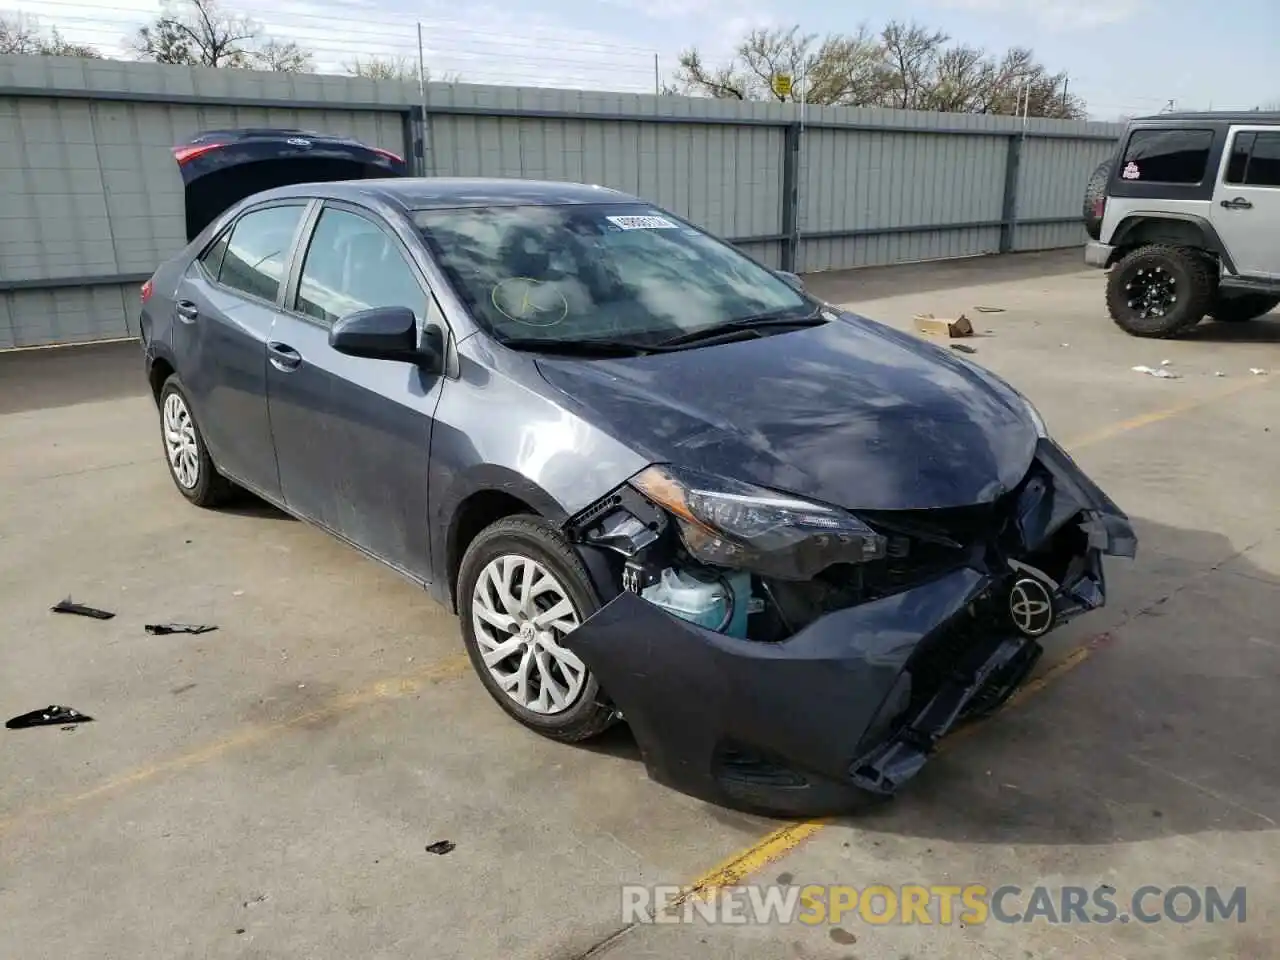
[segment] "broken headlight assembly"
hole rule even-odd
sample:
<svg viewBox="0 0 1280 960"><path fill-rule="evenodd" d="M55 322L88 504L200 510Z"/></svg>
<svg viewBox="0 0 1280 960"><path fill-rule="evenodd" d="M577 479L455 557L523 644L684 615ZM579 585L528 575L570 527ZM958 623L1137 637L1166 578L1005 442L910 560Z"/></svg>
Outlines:
<svg viewBox="0 0 1280 960"><path fill-rule="evenodd" d="M840 509L742 482L667 465L656 465L647 468L629 481L632 487L676 518L682 543L691 556L702 563L788 580L807 580L834 564L857 564L882 559L886 553L886 539L853 514Z"/></svg>

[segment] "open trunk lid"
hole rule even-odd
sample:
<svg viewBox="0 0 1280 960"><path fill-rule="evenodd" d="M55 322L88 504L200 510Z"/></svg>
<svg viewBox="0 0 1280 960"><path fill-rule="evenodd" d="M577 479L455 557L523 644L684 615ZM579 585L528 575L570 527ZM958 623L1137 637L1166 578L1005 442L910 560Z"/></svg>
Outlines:
<svg viewBox="0 0 1280 960"><path fill-rule="evenodd" d="M259 128L205 131L172 149L184 181L187 237L190 241L225 210L246 197L267 189L299 183L406 176L408 172L404 159L393 152L351 139L302 130Z"/></svg>

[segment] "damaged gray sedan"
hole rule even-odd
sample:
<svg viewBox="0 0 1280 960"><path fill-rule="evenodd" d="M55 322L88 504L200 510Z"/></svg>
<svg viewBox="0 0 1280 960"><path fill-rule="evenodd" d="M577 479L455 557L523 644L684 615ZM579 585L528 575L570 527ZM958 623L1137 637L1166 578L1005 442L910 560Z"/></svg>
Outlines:
<svg viewBox="0 0 1280 960"><path fill-rule="evenodd" d="M1126 516L1051 439L1033 406L1007 383L962 357L809 297L796 277L770 270L669 212L612 190L568 184L390 178L287 186L236 198L146 284L142 320L146 368L158 404L166 459L180 493L199 505L216 505L240 486L331 532L424 585L457 611L469 657L490 696L517 721L556 740L583 741L622 719L630 725L653 778L708 801L782 815L837 812L899 789L958 720L996 709L1028 675L1050 630L1105 601L1103 555L1133 557L1137 540Z"/></svg>

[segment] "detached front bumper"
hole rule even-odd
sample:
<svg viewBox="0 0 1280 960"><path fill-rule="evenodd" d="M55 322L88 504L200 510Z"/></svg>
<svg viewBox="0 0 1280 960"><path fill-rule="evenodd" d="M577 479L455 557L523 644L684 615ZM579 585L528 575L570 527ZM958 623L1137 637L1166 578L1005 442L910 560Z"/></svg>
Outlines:
<svg viewBox="0 0 1280 960"><path fill-rule="evenodd" d="M706 801L761 813L808 816L837 813L855 808L871 794L890 795L921 768L938 743L960 720L997 709L1028 675L1042 652L1038 639L1058 625L1106 602L1102 555L1134 556L1137 541L1125 515L1050 441L1042 441L1036 459L1043 469L1020 489L1012 516L1029 557L1067 528L1080 547L1057 580L1014 560L999 568L976 562L905 591L824 615L780 643L730 638L675 618L632 593L621 593L565 639L594 674L634 733L651 778Z"/></svg>

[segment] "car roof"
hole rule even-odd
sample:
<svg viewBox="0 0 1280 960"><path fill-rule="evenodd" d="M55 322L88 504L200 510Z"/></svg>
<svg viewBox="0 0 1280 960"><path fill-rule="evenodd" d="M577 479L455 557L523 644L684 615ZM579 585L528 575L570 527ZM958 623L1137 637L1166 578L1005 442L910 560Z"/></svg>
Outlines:
<svg viewBox="0 0 1280 960"><path fill-rule="evenodd" d="M1280 124L1280 111L1238 111L1236 112L1197 112L1167 113L1135 118L1130 123L1137 124L1169 123L1176 124L1192 122L1203 123L1246 124Z"/></svg>
<svg viewBox="0 0 1280 960"><path fill-rule="evenodd" d="M393 177L384 178L297 184L278 188L259 194L259 198L314 197L359 201L373 199L409 212L437 208L450 208L474 206L559 205L599 203L641 203L640 199L610 188L580 183L499 178Z"/></svg>

